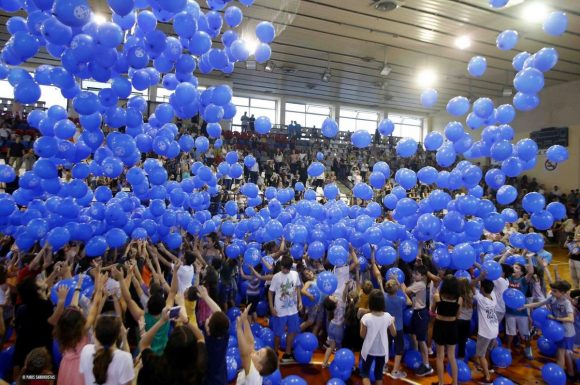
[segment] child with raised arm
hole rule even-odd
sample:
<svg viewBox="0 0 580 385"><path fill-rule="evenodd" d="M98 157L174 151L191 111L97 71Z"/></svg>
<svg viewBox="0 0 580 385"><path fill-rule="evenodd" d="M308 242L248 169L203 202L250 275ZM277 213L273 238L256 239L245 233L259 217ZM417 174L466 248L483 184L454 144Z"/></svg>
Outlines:
<svg viewBox="0 0 580 385"><path fill-rule="evenodd" d="M238 375L236 385L262 385L262 376L268 376L277 370L278 366L278 358L276 352L269 347L263 348L258 351L254 350L254 339L248 318L248 314L252 305L248 305L242 314L236 321L236 330L243 370Z"/></svg>

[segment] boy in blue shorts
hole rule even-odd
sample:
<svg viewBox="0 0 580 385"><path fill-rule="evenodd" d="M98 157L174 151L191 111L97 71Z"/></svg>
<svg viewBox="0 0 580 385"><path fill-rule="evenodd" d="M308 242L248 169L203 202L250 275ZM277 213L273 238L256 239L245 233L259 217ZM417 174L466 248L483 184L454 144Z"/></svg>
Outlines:
<svg viewBox="0 0 580 385"><path fill-rule="evenodd" d="M547 305L552 313L548 318L562 323L565 332L562 340L556 343L558 347L557 356L557 364L564 369L570 377L574 377L574 367L572 357L574 345L575 328L574 327L574 308L571 302L567 297L567 293L571 290L571 284L564 280L558 280L550 284L552 290L549 297L543 301L525 305L525 308L532 309Z"/></svg>
<svg viewBox="0 0 580 385"><path fill-rule="evenodd" d="M286 349L281 361L286 362L292 361L292 347L294 338L300 331L300 319L298 313L302 308L300 289L301 283L297 272L291 270L293 263L293 259L288 255L284 255L280 261L281 271L275 274L272 278L268 293L269 304L271 315L271 325L275 335L275 351L278 351L280 339L287 329Z"/></svg>

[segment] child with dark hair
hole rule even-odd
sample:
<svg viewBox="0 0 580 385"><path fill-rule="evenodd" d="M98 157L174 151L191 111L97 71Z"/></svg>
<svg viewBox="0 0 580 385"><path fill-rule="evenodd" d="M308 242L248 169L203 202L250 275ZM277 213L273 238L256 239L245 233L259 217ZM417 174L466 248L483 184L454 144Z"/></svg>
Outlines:
<svg viewBox="0 0 580 385"><path fill-rule="evenodd" d="M281 270L272 277L272 281L268 293L268 297L270 312L272 316L270 321L275 335L275 351L279 348L280 340L287 328L286 351L282 357L282 361L292 361L292 354L291 356L293 342L296 334L300 332L300 320L298 312L302 310L302 304L300 292L301 283L297 272L291 270L293 263L293 259L288 255L284 255L279 263Z"/></svg>
<svg viewBox="0 0 580 385"><path fill-rule="evenodd" d="M126 385L131 384L134 377L133 362L132 356L128 351L124 351L117 348L117 341L121 336L122 323L119 317L115 315L101 315L97 320L94 332L94 336L96 340L96 344L88 344L81 350L80 365L80 372L84 375L85 384L112 385ZM124 344L125 349L128 349L127 344Z"/></svg>
<svg viewBox="0 0 580 385"><path fill-rule="evenodd" d="M262 376L267 376L275 372L278 368L278 357L275 351L269 347L263 348L258 351L254 350L254 339L248 318L250 307L248 306L236 321L236 330L242 364L242 369L238 375L236 385L262 385Z"/></svg>
<svg viewBox="0 0 580 385"><path fill-rule="evenodd" d="M575 331L574 324L574 308L571 302L567 297L567 293L571 290L571 284L564 280L557 280L550 284L551 292L549 297L543 301L538 302L525 305L524 308L529 309L533 309L547 305L552 313L548 318L560 322L564 329L564 337L561 341L557 342L558 349L557 354L557 362L560 367L565 370L570 377L574 377L574 367L572 357L574 342Z"/></svg>
<svg viewBox="0 0 580 385"><path fill-rule="evenodd" d="M323 302L323 305L327 315L327 347L322 365L323 368L326 368L331 354L336 347L340 348L344 337L344 319L346 303L344 297L345 293L343 292L342 298L334 294L326 297Z"/></svg>
<svg viewBox="0 0 580 385"><path fill-rule="evenodd" d="M519 334L524 341L525 345L524 354L527 359L533 359L532 346L531 348L529 321L526 309L515 309L508 307L506 310L506 324L507 348L511 350L514 337ZM509 286L511 288L519 290L526 296L529 287L533 278L534 268L531 260L531 256L528 256L528 263L525 267L519 263L515 263L511 274L508 278ZM504 254L500 260L500 263L503 263L509 254Z"/></svg>
<svg viewBox="0 0 580 385"><path fill-rule="evenodd" d="M370 385L370 370L373 362L375 362L374 377L375 375L375 384L382 385L383 369L386 359L389 355L388 348L389 343L387 329L394 337L397 333L393 318L390 314L385 312L385 303L383 293L379 290L374 289L369 296L369 307L370 313L365 314L361 319L360 334L364 340L361 352L362 366L360 374L364 385Z"/></svg>
<svg viewBox="0 0 580 385"><path fill-rule="evenodd" d="M462 299L460 296L458 279L450 275L443 279L441 287L434 297L434 301L431 305L436 318L433 329L433 339L437 346L437 366L438 384L443 385L444 369L444 360L446 353L448 358L451 369L451 376L453 380L453 385L457 385L458 381L458 369L455 354L455 349L458 341L457 318L460 307L462 303Z"/></svg>
<svg viewBox="0 0 580 385"><path fill-rule="evenodd" d="M48 351L45 347L38 347L40 348L35 348L27 355L19 378L17 382L18 385L54 385L54 380L49 380L27 379L27 376L48 376L53 375L52 368L52 358Z"/></svg>
<svg viewBox="0 0 580 385"><path fill-rule="evenodd" d="M473 297L477 304L478 324L478 333L476 347L475 359L478 360L483 370L484 376L481 382L489 383L492 381L486 356L490 350L494 347L499 331L499 324L496 312L497 301L494 290L495 288L494 282L487 280L482 280L480 291L476 291Z"/></svg>
<svg viewBox="0 0 580 385"><path fill-rule="evenodd" d="M410 286L406 288L405 293L411 298L413 310L411 321L411 333L416 342L421 353L423 362L416 372L418 376L422 377L433 373L433 368L429 365L428 356L428 348L426 342L429 319L429 312L427 306L427 267L420 265L415 268L412 273L412 278L413 282Z"/></svg>

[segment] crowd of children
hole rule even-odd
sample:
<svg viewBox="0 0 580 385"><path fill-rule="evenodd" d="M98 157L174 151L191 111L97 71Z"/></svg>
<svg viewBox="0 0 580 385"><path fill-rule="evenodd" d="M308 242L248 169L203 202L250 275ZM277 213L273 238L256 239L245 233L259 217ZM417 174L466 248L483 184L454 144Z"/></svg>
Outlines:
<svg viewBox="0 0 580 385"><path fill-rule="evenodd" d="M418 376L438 376L435 384L444 385L445 361L449 363L453 385L458 383L458 361L470 358L466 346L469 339L475 337L474 360L485 384L495 379L489 358L490 351L500 343L497 337L506 332L503 342L515 355L517 343L524 346L523 353L528 360L534 357L531 342L536 331L530 316L532 309L541 307L549 310L548 318L562 323L565 337L557 343L557 363L574 379L573 349L578 346L579 290L570 292L571 284L559 279L557 268L553 280L548 261L528 253L525 266L513 260L518 250L508 247L498 260L502 267L501 277L489 281L483 267L476 262L474 269L464 272L438 268L432 258L432 245L423 243L416 259L409 264L398 258L393 265L381 266L376 263L374 245L367 264L351 245L348 260L343 266L332 266L324 259L310 258L305 247L302 257L294 258L289 253L291 243L284 241L264 243L260 262L255 266L246 265L243 258L228 258L224 252L231 241L217 232L198 239L188 235L178 251L144 241L133 241L123 250L112 250L102 257L90 260L85 257L82 245L71 244L54 253L48 245L32 253L21 252L10 237L3 237L1 245L4 257L0 265L1 337L8 347L13 341L13 373L0 373L20 384L39 383L25 380L24 374L56 374L58 385L97 384L227 384L226 353L231 347L230 335L236 335L240 360L238 384L258 385L262 376L272 374L278 367L278 352L283 346L282 363L293 362L294 339L300 332L313 332L325 345L322 368L328 367L336 350L345 347L360 355L359 373L366 385L373 377L379 385L384 373L396 380L407 377L402 361L410 349L421 358L414 365L404 364ZM265 323L274 333L272 346L254 351L252 324ZM317 275L325 271L334 274L337 289L328 295L321 295L316 282ZM514 309L506 304L504 293L509 289L519 290L527 299L527 304ZM238 306L245 309L236 320ZM434 366L429 356L435 354Z"/></svg>

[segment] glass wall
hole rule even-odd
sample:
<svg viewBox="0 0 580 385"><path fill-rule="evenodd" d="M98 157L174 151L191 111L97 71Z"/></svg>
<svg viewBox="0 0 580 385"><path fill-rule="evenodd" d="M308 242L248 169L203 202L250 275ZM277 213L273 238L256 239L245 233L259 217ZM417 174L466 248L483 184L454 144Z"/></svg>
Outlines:
<svg viewBox="0 0 580 385"><path fill-rule="evenodd" d="M268 117L273 124L278 124L277 117L277 100L262 99L246 97L241 97L233 96L232 101L236 107L236 114L231 123L236 126L241 126L241 118L246 112L248 117L254 116L256 118L263 116Z"/></svg>
<svg viewBox="0 0 580 385"><path fill-rule="evenodd" d="M339 127L341 131L352 131L365 130L372 134L374 134L379 122L380 115L378 112L358 110L356 109L340 107Z"/></svg>
<svg viewBox="0 0 580 385"><path fill-rule="evenodd" d="M388 117L394 124L395 128L392 136L403 137L408 137L412 138L418 142L421 142L423 139L423 118L398 115L393 114L389 114Z"/></svg>
<svg viewBox="0 0 580 385"><path fill-rule="evenodd" d="M303 127L313 128L311 127L321 128L325 119L331 116L332 110L330 106L307 104L289 103L285 103L285 124L288 125L293 121L295 121Z"/></svg>

